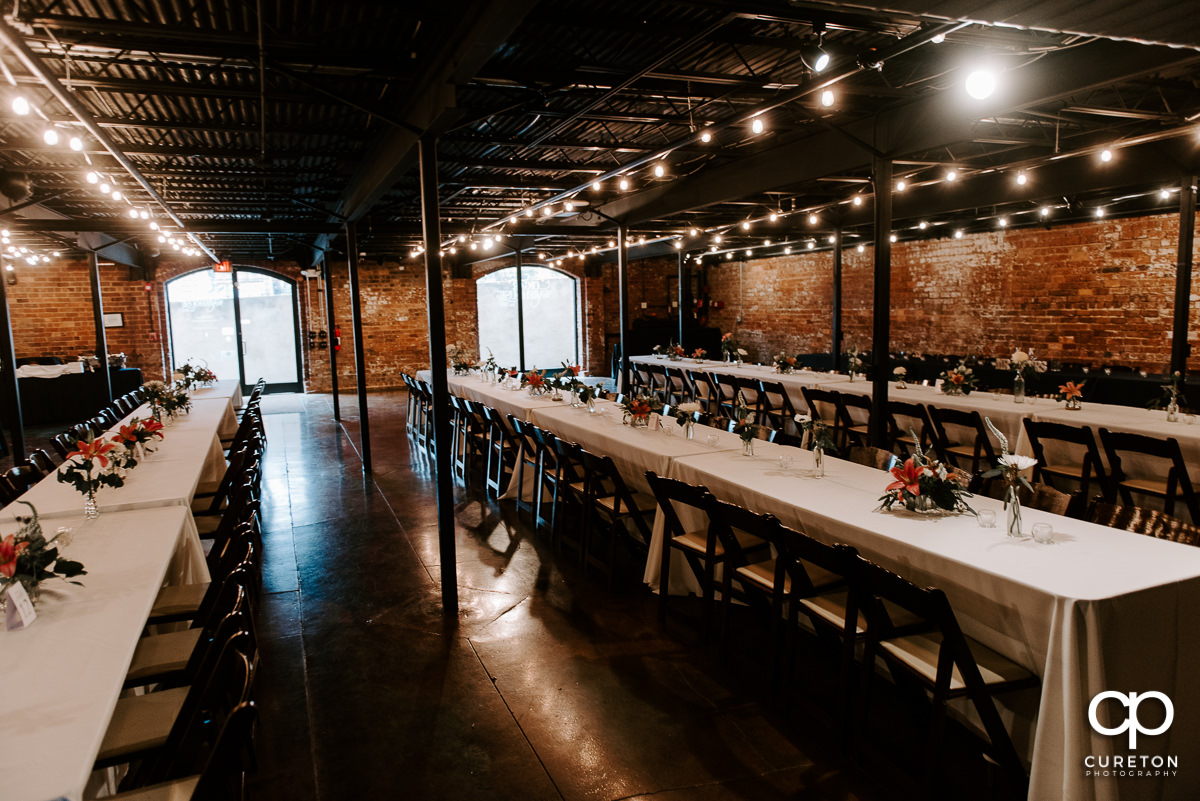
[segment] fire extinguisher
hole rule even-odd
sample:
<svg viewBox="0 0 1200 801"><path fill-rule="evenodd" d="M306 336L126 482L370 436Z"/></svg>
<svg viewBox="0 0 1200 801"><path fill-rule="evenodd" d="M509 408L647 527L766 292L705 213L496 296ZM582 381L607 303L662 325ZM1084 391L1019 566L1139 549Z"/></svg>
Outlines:
<svg viewBox="0 0 1200 801"><path fill-rule="evenodd" d="M340 327L335 326L334 333L334 351L341 351Z"/></svg>

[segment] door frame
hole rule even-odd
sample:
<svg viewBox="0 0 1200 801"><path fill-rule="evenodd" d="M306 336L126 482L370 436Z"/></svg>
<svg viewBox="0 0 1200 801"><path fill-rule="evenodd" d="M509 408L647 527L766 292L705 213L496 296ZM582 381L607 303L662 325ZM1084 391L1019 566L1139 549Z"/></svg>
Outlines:
<svg viewBox="0 0 1200 801"><path fill-rule="evenodd" d="M271 270L249 265L233 264L231 274L233 296L236 350L240 383L244 392L249 392L257 380L249 381L246 375L244 358L245 344L242 326L239 290L237 276L238 272L249 272L261 274L285 283L291 291L297 381L269 383L264 387L264 393L304 392L303 367L301 348L301 336L298 282L290 277ZM170 298L169 285L175 280L207 270L200 268L174 276L164 282L165 305L168 319L169 352L173 370L175 363L173 329L170 323Z"/></svg>

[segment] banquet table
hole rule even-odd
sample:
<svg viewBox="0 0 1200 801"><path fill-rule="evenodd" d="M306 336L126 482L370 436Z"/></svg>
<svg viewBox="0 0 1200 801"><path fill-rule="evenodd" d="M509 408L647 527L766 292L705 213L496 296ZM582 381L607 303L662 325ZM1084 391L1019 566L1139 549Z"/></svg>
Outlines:
<svg viewBox="0 0 1200 801"><path fill-rule="evenodd" d="M83 563L87 572L77 586L54 580L45 581L36 619L28 629L7 632L0 625L0 674L6 687L3 731L0 735L0 751L6 756L1 796L8 801L77 801L82 797L136 645L158 591L165 582L183 577L170 575L180 543L194 536L190 512L180 505L103 514L90 522L78 517L60 517L44 523L45 535L52 536L59 525L73 527L73 538L66 555ZM15 531L14 522L0 522L0 532Z"/></svg>
<svg viewBox="0 0 1200 801"><path fill-rule="evenodd" d="M510 381L503 384L490 383L482 379L480 375L457 376L447 374L448 389L453 395L490 406L504 415L512 415L523 420L529 419L530 411L537 408L551 406L560 406L564 403L552 401L547 395L531 396L528 391L519 388L519 381L514 383ZM417 378L428 383L431 379L431 371L423 370L418 372Z"/></svg>
<svg viewBox="0 0 1200 801"><path fill-rule="evenodd" d="M968 634L1041 676L1042 690L997 697L1016 745L1031 762L1030 799L1192 799L1200 792L1200 769L1183 763L1196 757L1194 744L1200 741L1200 686L1191 678L1200 660L1200 549L1026 509L1023 523L1050 522L1056 531L1056 543L1047 545L1005 537L1001 503L985 497L971 498L974 508L997 510L998 527L983 530L970 515L936 517L875 511L888 477L883 471L827 457L825 478L811 478L811 453L799 451L792 471L781 470L771 452L750 458L726 451L679 457L672 462L671 477L706 486L719 498L768 514L826 543L850 543L865 556L920 583L943 588ZM1097 735L1088 724L1089 699L1104 690L1164 692L1174 703L1175 721L1165 735L1139 738L1139 754L1180 755L1180 773L1173 777L1088 777L1082 760L1088 755L1127 754L1125 738ZM662 521L658 520L651 554L661 549Z"/></svg>

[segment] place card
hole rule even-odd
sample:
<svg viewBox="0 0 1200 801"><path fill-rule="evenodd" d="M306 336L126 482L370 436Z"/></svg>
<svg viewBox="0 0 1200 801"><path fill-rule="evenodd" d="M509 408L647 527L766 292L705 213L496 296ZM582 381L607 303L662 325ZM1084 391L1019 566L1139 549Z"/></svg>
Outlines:
<svg viewBox="0 0 1200 801"><path fill-rule="evenodd" d="M652 412L649 417L648 427L654 431L660 430L662 427L661 415L656 412Z"/></svg>
<svg viewBox="0 0 1200 801"><path fill-rule="evenodd" d="M14 582L7 590L8 597L6 615L6 628L10 631L20 630L31 625L36 618L36 611L23 585L19 582Z"/></svg>

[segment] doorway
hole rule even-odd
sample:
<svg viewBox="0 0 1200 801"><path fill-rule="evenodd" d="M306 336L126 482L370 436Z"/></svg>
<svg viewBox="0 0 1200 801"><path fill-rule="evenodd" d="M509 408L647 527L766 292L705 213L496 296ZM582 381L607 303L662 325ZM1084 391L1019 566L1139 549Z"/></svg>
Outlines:
<svg viewBox="0 0 1200 801"><path fill-rule="evenodd" d="M189 361L204 362L220 378L237 376L246 392L262 377L266 382L266 392L302 392L298 302L296 284L289 279L255 268L235 267L231 273L200 270L169 280L166 285L172 364L177 365Z"/></svg>

